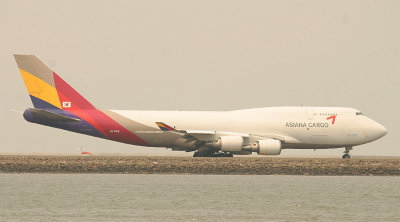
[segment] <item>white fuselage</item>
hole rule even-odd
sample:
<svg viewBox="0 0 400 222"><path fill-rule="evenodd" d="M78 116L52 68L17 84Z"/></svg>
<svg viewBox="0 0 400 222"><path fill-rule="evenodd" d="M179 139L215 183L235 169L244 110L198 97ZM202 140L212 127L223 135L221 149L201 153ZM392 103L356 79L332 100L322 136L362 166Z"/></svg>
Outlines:
<svg viewBox="0 0 400 222"><path fill-rule="evenodd" d="M230 111L143 111L111 110L113 112L147 126L157 128L155 122L163 122L177 129L188 130L211 131L233 133L243 133L255 136L278 139L282 141L282 148L311 149L349 147L366 143L373 141L385 135L387 131L382 125L363 115L357 110L351 108L329 107L272 107L268 108L260 108ZM153 145L155 146L163 146L163 143ZM335 120L329 119L327 118L335 116ZM138 129L138 134L143 133ZM161 134L154 134L155 137Z"/></svg>

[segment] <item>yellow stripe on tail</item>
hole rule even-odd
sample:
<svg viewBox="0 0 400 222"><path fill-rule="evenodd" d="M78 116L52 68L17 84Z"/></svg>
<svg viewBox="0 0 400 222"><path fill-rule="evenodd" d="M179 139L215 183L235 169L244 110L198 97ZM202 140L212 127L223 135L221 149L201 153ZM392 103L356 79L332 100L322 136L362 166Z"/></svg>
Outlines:
<svg viewBox="0 0 400 222"><path fill-rule="evenodd" d="M58 94L56 89L55 88L44 81L29 73L22 69L19 69L23 78L24 81L29 94L48 103L61 109L61 106Z"/></svg>

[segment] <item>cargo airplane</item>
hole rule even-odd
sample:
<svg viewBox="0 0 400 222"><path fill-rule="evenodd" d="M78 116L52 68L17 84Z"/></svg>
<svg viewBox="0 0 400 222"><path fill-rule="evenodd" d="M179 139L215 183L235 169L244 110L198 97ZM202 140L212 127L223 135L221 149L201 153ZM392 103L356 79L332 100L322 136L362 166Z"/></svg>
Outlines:
<svg viewBox="0 0 400 222"><path fill-rule="evenodd" d="M248 109L229 111L155 111L113 110L99 109L94 106L70 86L59 76L33 55L14 55L15 59L28 91L34 107L26 109L23 115L26 120L30 122L97 137L134 145L154 147L165 147L180 151L194 152L194 157L207 157L245 155L255 152L262 155L279 155L282 149L316 149L345 148L343 158L350 158L349 151L355 146L371 142L384 136L388 132L385 127L364 115L358 110L352 108L330 107L275 107Z"/></svg>

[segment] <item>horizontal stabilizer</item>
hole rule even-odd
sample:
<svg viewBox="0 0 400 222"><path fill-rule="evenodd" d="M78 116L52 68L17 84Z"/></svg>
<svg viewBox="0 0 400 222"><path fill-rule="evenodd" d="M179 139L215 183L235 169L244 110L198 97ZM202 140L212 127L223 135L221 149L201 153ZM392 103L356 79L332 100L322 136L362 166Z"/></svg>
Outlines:
<svg viewBox="0 0 400 222"><path fill-rule="evenodd" d="M31 108L30 108L25 111L24 116L27 121L41 122L45 122L50 123L50 122L59 123L66 123L79 122L82 120L75 118L73 118L58 114L41 109Z"/></svg>

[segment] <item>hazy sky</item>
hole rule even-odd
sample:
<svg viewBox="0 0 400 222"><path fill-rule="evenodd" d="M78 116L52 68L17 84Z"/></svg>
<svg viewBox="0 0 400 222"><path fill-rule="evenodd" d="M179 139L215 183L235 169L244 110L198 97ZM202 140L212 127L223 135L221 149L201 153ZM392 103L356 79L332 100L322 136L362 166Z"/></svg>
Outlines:
<svg viewBox="0 0 400 222"><path fill-rule="evenodd" d="M400 148L396 140L400 135L399 95L400 75L400 1L320 1L234 1L230 0L222 1L97 1L21 1L7 0L0 3L0 44L1 140L0 153L78 153L76 149L82 146L94 153L116 153L169 155L186 153L167 151L161 148L143 148L99 139L26 122L21 114L9 111L13 109L21 111L32 105L12 54L16 53L37 55L67 82L96 106L100 108L162 110L228 110L257 107L296 105L315 106L339 106L356 108L388 128L389 134L377 141L357 147L352 151L353 155L400 155ZM343 148L325 151L302 151L284 150L282 154L326 155L341 156Z"/></svg>

